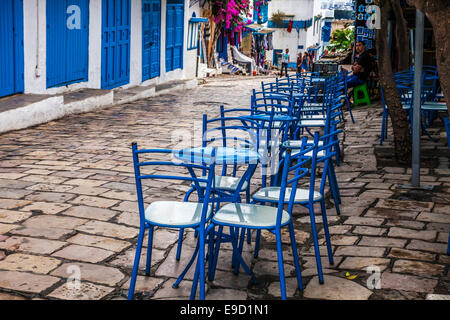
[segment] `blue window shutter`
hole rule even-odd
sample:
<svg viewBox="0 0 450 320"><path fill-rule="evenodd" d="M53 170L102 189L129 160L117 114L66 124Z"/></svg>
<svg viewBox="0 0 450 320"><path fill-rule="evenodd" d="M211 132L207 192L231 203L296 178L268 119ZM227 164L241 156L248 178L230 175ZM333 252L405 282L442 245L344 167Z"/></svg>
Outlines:
<svg viewBox="0 0 450 320"><path fill-rule="evenodd" d="M18 92L22 92L24 87L23 82L23 70L24 66L23 47L23 1L19 0L4 0L0 2L0 45L0 97L13 94Z"/></svg>
<svg viewBox="0 0 450 320"><path fill-rule="evenodd" d="M184 28L184 6L183 2L179 1L172 1L167 4L166 25L166 72L174 70L178 68L183 68L183 50Z"/></svg>
<svg viewBox="0 0 450 320"><path fill-rule="evenodd" d="M131 0L102 0L102 78L102 89L111 89L128 83L129 79L130 61L129 63L130 53L130 30L131 8Z"/></svg>
<svg viewBox="0 0 450 320"><path fill-rule="evenodd" d="M51 87L60 86L82 81L88 80L88 56L89 34L89 0L47 0L46 8L47 30L47 87ZM73 5L79 8L79 14L80 24L75 28L68 29L67 25L67 19L75 12L67 12L67 9Z"/></svg>

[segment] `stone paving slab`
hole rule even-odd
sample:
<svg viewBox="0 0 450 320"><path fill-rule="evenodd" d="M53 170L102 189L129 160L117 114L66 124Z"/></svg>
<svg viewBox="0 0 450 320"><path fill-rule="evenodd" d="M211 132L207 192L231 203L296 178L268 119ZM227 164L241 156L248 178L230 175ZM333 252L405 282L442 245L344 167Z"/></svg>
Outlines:
<svg viewBox="0 0 450 320"><path fill-rule="evenodd" d="M199 87L113 106L102 111L73 115L30 128L0 135L0 299L124 299L127 295L139 229L139 219L131 154L131 142L150 148L176 148L179 142L173 138L193 133L196 125L201 125L202 114L217 115L220 103L229 106L248 106L251 90L260 86L261 78L223 77L210 80ZM328 260L319 205L315 206L325 283L319 286L308 209L294 207L295 234L302 267L303 291L297 289L288 232L282 233L288 299L448 299L450 288L450 257L446 255L447 241L450 228L450 167L444 162L433 168L421 168L424 183L437 186L432 194L414 196L397 188L398 183L409 183L411 169L391 166L378 166L375 150L378 144L381 125L381 108L379 104L353 109L356 124L346 121L343 136L343 160L336 170L342 197L341 213L338 217L332 200L327 200L327 211L334 257L334 265ZM259 283L255 285L244 271L235 276L231 267L231 248L229 244L222 245L215 280L207 283L207 299L280 299L277 259L273 234L263 232L259 258L253 258L253 244L244 246L243 257L257 277ZM193 273L192 269L177 290L171 287L196 245L192 230L185 232L181 261L174 260L179 231L157 228L155 232L150 276L145 276L145 260L147 252L147 235L144 241L136 289L136 299L185 299L189 297ZM145 201L182 199L189 186L182 183L172 184L165 181L154 181L144 187ZM444 135L438 143L423 141L424 151L447 154ZM73 270L80 270L81 288L73 288L68 280L74 275ZM260 172L256 172L252 185L252 193L260 186ZM380 277L380 288L370 286L371 275ZM164 169L156 169L150 173L168 174ZM392 144L392 130L384 145Z"/></svg>

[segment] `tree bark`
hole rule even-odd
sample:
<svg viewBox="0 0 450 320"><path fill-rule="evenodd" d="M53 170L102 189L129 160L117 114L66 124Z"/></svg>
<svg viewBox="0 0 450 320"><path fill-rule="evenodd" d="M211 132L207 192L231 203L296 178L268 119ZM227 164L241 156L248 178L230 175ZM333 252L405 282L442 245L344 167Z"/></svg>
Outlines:
<svg viewBox="0 0 450 320"><path fill-rule="evenodd" d="M409 38L407 22L404 16L402 8L399 0L391 0L391 5L395 16L396 24L396 41L398 56L398 71L408 70L410 66L410 55Z"/></svg>
<svg viewBox="0 0 450 320"><path fill-rule="evenodd" d="M378 65L381 84L386 105L387 105L393 128L396 159L399 163L407 165L411 162L411 154L412 150L410 125L406 113L403 108L401 100L394 78L390 56L388 36L388 15L390 8L389 0L380 0L379 3L381 11L381 29L377 30L377 42Z"/></svg>
<svg viewBox="0 0 450 320"><path fill-rule="evenodd" d="M423 12L431 23L433 28L434 36L436 40L436 59L441 87L447 103L448 112L450 115L450 105L449 101L450 93L450 63L448 53L450 50L450 8L448 0L407 0L408 4Z"/></svg>

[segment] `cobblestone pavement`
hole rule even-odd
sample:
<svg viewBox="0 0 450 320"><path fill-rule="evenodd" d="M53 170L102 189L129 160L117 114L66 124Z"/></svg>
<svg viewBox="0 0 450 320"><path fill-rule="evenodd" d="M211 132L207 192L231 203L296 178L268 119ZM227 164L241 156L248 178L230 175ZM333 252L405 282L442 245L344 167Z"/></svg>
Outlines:
<svg viewBox="0 0 450 320"><path fill-rule="evenodd" d="M138 231L138 216L130 146L134 140L142 147L175 147L174 137L182 137L200 123L202 113L217 115L219 105L248 106L251 89L259 86L261 78L235 78L213 79L193 90L183 91L87 114L75 115L32 128L0 135L0 299L124 299L127 293ZM378 142L381 114L379 107L354 109L356 124L345 122L344 161L337 170L342 196L342 213L337 217L331 202L328 211L335 261L334 266L327 263L326 250L322 246L325 284L318 285L308 217L304 209L295 209L296 236L301 257L304 292L297 291L290 250L286 242L287 297L295 299L403 299L448 298L450 285L449 270L450 257L445 254L450 224L450 168L422 169L422 182L438 187L434 193L422 193L413 198L410 192L396 190L396 184L409 180L410 170L394 167L377 167L373 146ZM231 271L230 246L222 250L215 280L207 285L207 299L278 299L280 295L274 238L264 233L259 259L253 259L251 245L244 248L244 255L260 283L254 286L244 272L235 277ZM144 277L142 258L136 291L137 299L185 299L189 294L192 276L191 271L177 290L171 287L193 250L193 232L187 232L181 262L174 259L178 234L176 230L158 229L155 235L151 276ZM181 199L188 186L161 183L144 191L154 199ZM368 286L378 274L366 271L368 266L377 266L381 273L381 289ZM81 278L81 290L69 289L78 274ZM324 242L321 230L320 243Z"/></svg>

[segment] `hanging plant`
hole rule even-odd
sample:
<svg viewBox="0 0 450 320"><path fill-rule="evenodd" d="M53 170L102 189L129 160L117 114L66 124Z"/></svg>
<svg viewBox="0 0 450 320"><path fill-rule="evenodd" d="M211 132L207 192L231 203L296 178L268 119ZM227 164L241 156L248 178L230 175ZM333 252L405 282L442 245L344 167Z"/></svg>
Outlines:
<svg viewBox="0 0 450 320"><path fill-rule="evenodd" d="M275 25L279 27L283 27L284 25L284 21L286 14L283 12L279 10L276 10L278 11L272 13L271 20Z"/></svg>

